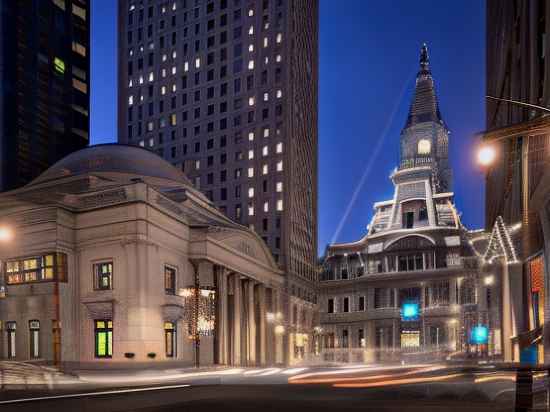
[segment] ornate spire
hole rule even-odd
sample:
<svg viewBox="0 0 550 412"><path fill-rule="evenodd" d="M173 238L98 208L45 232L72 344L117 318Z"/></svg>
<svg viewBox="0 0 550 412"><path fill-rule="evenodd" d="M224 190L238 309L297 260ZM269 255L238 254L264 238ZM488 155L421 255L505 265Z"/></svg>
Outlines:
<svg viewBox="0 0 550 412"><path fill-rule="evenodd" d="M415 92L410 106L409 115L407 119L406 128L416 124L430 121L437 122L443 122L440 114L433 80L429 65L429 58L427 45L424 42L421 48L419 61L420 69L417 75L416 81Z"/></svg>
<svg viewBox="0 0 550 412"><path fill-rule="evenodd" d="M428 51L426 43L423 43L420 53L420 61L419 59L421 71L429 71L429 58Z"/></svg>

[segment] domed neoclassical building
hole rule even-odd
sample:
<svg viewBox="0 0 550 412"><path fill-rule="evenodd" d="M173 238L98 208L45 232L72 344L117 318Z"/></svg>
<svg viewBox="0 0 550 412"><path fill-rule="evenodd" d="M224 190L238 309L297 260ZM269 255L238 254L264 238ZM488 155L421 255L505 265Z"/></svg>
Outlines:
<svg viewBox="0 0 550 412"><path fill-rule="evenodd" d="M321 322L325 352L336 360L341 353L341 360L365 360L379 357L406 358L408 354L437 353L447 356L464 353L480 355L496 355L501 352L500 285L496 277L483 271L482 250L486 249L487 237L484 232L466 230L455 207L452 189L452 173L448 159L449 132L440 112L429 62L427 48L423 45L420 56L420 66L408 117L400 137L400 164L390 176L394 187L394 198L375 203L373 217L365 237L355 242L329 245L324 256L320 276Z"/></svg>
<svg viewBox="0 0 550 412"><path fill-rule="evenodd" d="M62 159L29 184L19 189L0 194L0 226L11 231L13 238L3 243L0 250L3 272L0 282L0 318L2 326L0 348L2 358L21 360L35 359L88 365L118 362L143 362L174 361L192 364L198 354L201 364L255 365L282 362L282 338L274 333L280 307L280 289L283 277L266 245L255 232L228 219L174 167L153 153L137 147L108 144L88 147ZM194 345L200 338L200 352Z"/></svg>

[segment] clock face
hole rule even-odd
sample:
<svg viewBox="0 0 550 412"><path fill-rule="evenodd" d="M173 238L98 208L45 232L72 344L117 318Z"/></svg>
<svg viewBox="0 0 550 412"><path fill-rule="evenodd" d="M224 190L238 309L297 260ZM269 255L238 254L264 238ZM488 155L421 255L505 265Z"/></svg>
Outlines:
<svg viewBox="0 0 550 412"><path fill-rule="evenodd" d="M422 139L418 141L418 154L423 155L429 154L431 151L431 141L426 139Z"/></svg>

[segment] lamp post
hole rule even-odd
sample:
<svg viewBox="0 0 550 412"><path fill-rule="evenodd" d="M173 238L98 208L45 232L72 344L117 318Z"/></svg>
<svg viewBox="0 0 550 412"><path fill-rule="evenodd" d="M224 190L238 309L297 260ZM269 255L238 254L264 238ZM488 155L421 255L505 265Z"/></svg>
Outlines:
<svg viewBox="0 0 550 412"><path fill-rule="evenodd" d="M184 316L189 325L191 338L194 349L194 363L196 368L200 368L200 354L201 334L209 334L213 331L215 319L215 303L216 295L215 288L207 286L200 286L199 266L199 262L191 261L193 269L193 284L187 288L181 289L179 295L184 298Z"/></svg>

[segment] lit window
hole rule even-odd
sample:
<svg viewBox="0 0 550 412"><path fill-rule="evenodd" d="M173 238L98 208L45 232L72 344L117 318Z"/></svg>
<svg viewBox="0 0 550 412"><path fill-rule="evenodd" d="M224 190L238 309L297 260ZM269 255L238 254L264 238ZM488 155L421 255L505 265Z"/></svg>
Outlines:
<svg viewBox="0 0 550 412"><path fill-rule="evenodd" d="M139 146L144 147L145 145L145 143L142 139L139 143Z"/></svg>
<svg viewBox="0 0 550 412"><path fill-rule="evenodd" d="M94 323L95 351L95 357L100 358L108 358L112 357L112 347L113 341L112 337L113 333L113 322L109 318L104 320L95 320Z"/></svg>
<svg viewBox="0 0 550 412"><path fill-rule="evenodd" d="M150 83L151 82L154 81L154 74L155 73L151 72L150 71L148 79Z"/></svg>
<svg viewBox="0 0 550 412"><path fill-rule="evenodd" d="M172 5L172 10L175 11L176 9L176 3L175 1Z"/></svg>
<svg viewBox="0 0 550 412"><path fill-rule="evenodd" d="M263 41L263 45L264 49L266 47L268 47L268 38L266 37L264 37Z"/></svg>
<svg viewBox="0 0 550 412"><path fill-rule="evenodd" d="M254 176L254 169L253 167L249 167L248 170L248 176L249 178L253 178Z"/></svg>
<svg viewBox="0 0 550 412"><path fill-rule="evenodd" d="M249 31L248 30L249 35L253 35L254 33L254 27L252 26L250 26Z"/></svg>
<svg viewBox="0 0 550 412"><path fill-rule="evenodd" d="M108 290L112 289L113 265L112 261L97 263L93 265L94 275L94 290Z"/></svg>
<svg viewBox="0 0 550 412"><path fill-rule="evenodd" d="M283 201L282 199L278 199L277 201L276 210L278 211L282 211L283 209Z"/></svg>
<svg viewBox="0 0 550 412"><path fill-rule="evenodd" d="M284 143L281 142L277 143L276 148L276 153L282 153L283 149L283 144Z"/></svg>
<svg viewBox="0 0 550 412"><path fill-rule="evenodd" d="M277 182L276 185L276 192L282 192L283 190L283 183L281 182Z"/></svg>
<svg viewBox="0 0 550 412"><path fill-rule="evenodd" d="M264 128L263 132L263 136L265 137L269 137L270 131L270 129L268 128Z"/></svg>
<svg viewBox="0 0 550 412"><path fill-rule="evenodd" d="M251 204L249 204L248 207L248 215L250 216L254 216L254 206Z"/></svg>
<svg viewBox="0 0 550 412"><path fill-rule="evenodd" d="M263 205L263 209L265 213L266 211L266 214L269 210L269 205L268 201L265 201Z"/></svg>
<svg viewBox="0 0 550 412"><path fill-rule="evenodd" d="M282 34L280 33L278 33L276 37L276 41L277 43L281 43L282 39Z"/></svg>
<svg viewBox="0 0 550 412"><path fill-rule="evenodd" d="M268 173L268 164L264 164L262 167L262 173L263 175L267 175Z"/></svg>
<svg viewBox="0 0 550 412"><path fill-rule="evenodd" d="M254 69L254 60L250 60L248 64L248 69L250 70Z"/></svg>
<svg viewBox="0 0 550 412"><path fill-rule="evenodd" d="M172 358L176 356L176 349L177 341L176 337L177 335L176 326L176 322L164 322L165 344L165 356L168 358ZM175 2L174 5L175 7Z"/></svg>
<svg viewBox="0 0 550 412"><path fill-rule="evenodd" d="M269 99L269 93L265 92L263 95L263 99L264 101L268 101Z"/></svg>
<svg viewBox="0 0 550 412"><path fill-rule="evenodd" d="M154 146L154 138L150 138L149 141L149 145L150 147ZM151 121L150 123L152 123ZM151 128L152 130L152 127Z"/></svg>
<svg viewBox="0 0 550 412"><path fill-rule="evenodd" d="M248 16L251 17L254 15L254 11L251 7L248 12Z"/></svg>
<svg viewBox="0 0 550 412"><path fill-rule="evenodd" d="M172 53L172 59L176 59L177 55L177 53L178 52L174 51Z"/></svg>
<svg viewBox="0 0 550 412"><path fill-rule="evenodd" d="M167 60L167 55L165 54L162 55L162 60L163 62Z"/></svg>
<svg viewBox="0 0 550 412"><path fill-rule="evenodd" d="M133 49L130 49L129 51L129 55L132 56L133 56L134 52Z"/></svg>
<svg viewBox="0 0 550 412"><path fill-rule="evenodd" d="M250 132L249 131L248 136L249 141L254 141L254 132Z"/></svg>
<svg viewBox="0 0 550 412"><path fill-rule="evenodd" d="M168 266L164 266L165 276L165 293L171 295L175 295L176 293L176 269L172 267Z"/></svg>
<svg viewBox="0 0 550 412"><path fill-rule="evenodd" d="M172 86L172 92L176 92L177 88L176 84L174 83Z"/></svg>
<svg viewBox="0 0 550 412"><path fill-rule="evenodd" d="M39 320L29 320L29 333L30 341L29 339L30 347L30 354L31 358L40 358L40 343L39 339L40 335L40 324Z"/></svg>
<svg viewBox="0 0 550 412"><path fill-rule="evenodd" d="M154 125L152 121L149 121L147 124L147 131L149 132L153 131Z"/></svg>
<svg viewBox="0 0 550 412"><path fill-rule="evenodd" d="M269 153L267 152L269 152L268 147L266 144L264 147L263 145L262 151L262 155L264 156L268 156Z"/></svg>
<svg viewBox="0 0 550 412"><path fill-rule="evenodd" d="M198 170L200 169L200 160L196 160L195 163L195 169Z"/></svg>
<svg viewBox="0 0 550 412"><path fill-rule="evenodd" d="M267 56L266 55L264 59L264 63L266 66L269 62L269 57Z"/></svg>
<svg viewBox="0 0 550 412"><path fill-rule="evenodd" d="M139 84L143 84L144 80L142 75L140 75L139 78Z"/></svg>
<svg viewBox="0 0 550 412"><path fill-rule="evenodd" d="M249 198L253 198L254 196L254 189L255 188L252 187L248 188L248 196Z"/></svg>
<svg viewBox="0 0 550 412"><path fill-rule="evenodd" d="M162 86L161 89L161 95L165 95L166 93L166 86Z"/></svg>
<svg viewBox="0 0 550 412"><path fill-rule="evenodd" d="M133 95L130 95L128 99L128 103L130 106L133 105Z"/></svg>
<svg viewBox="0 0 550 412"><path fill-rule="evenodd" d="M163 78L165 78L167 73L166 74L166 70L164 67L161 72Z"/></svg>
<svg viewBox="0 0 550 412"><path fill-rule="evenodd" d="M86 51L87 53L86 47L77 42L73 41L72 44L72 50L77 53L84 57L86 57Z"/></svg>
<svg viewBox="0 0 550 412"><path fill-rule="evenodd" d="M140 102L143 102L144 98L144 96L142 95L140 95ZM73 78L73 84L74 82L75 78L74 80Z"/></svg>
<svg viewBox="0 0 550 412"><path fill-rule="evenodd" d="M72 6L72 13L77 16L81 18L82 20L86 21L86 10L83 8L73 3Z"/></svg>
<svg viewBox="0 0 550 412"><path fill-rule="evenodd" d="M282 92L279 88L279 90L277 90L276 95L277 98L281 98L282 96Z"/></svg>
<svg viewBox="0 0 550 412"><path fill-rule="evenodd" d="M254 45L252 44L250 44L248 48L249 52L253 52L254 50Z"/></svg>
<svg viewBox="0 0 550 412"><path fill-rule="evenodd" d="M422 139L418 141L418 154L429 154L431 150L431 144L430 140L424 139Z"/></svg>
<svg viewBox="0 0 550 412"><path fill-rule="evenodd" d="M254 152L253 150L249 150L248 153L248 159L250 160L254 159Z"/></svg>
<svg viewBox="0 0 550 412"><path fill-rule="evenodd" d="M276 57L276 62L279 63L280 63L282 59L280 54L277 54Z"/></svg>
<svg viewBox="0 0 550 412"><path fill-rule="evenodd" d="M198 68L196 69L200 68L200 58L196 58L195 63L195 68Z"/></svg>
<svg viewBox="0 0 550 412"><path fill-rule="evenodd" d="M170 122L171 126L176 126L177 122L177 118L176 114L171 114L170 117Z"/></svg>
<svg viewBox="0 0 550 412"><path fill-rule="evenodd" d="M171 70L172 75L175 75L176 73L176 66L173 66Z"/></svg>
<svg viewBox="0 0 550 412"><path fill-rule="evenodd" d="M249 106L253 106L255 103L255 99L254 97L250 97L248 101Z"/></svg>
<svg viewBox="0 0 550 412"><path fill-rule="evenodd" d="M283 169L283 162L282 160L278 162L277 161L276 170L278 171L282 171Z"/></svg>
<svg viewBox="0 0 550 412"><path fill-rule="evenodd" d="M189 68L189 64L186 60L186 62L184 62L184 72L188 72Z"/></svg>

